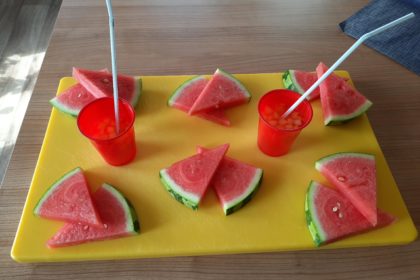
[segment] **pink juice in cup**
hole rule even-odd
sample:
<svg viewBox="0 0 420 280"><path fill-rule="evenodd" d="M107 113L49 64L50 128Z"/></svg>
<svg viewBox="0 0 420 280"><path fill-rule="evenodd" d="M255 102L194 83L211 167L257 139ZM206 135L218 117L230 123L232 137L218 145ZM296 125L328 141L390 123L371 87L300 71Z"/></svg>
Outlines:
<svg viewBox="0 0 420 280"><path fill-rule="evenodd" d="M129 103L119 98L119 133L117 134L115 122L114 105L114 100L110 97L106 97L95 100L84 107L78 115L77 123L80 131L84 136L88 138L107 163L111 165L118 166L126 164L130 162L135 158L136 152L134 129L135 112Z"/></svg>
<svg viewBox="0 0 420 280"><path fill-rule="evenodd" d="M270 156L280 156L288 153L298 135L310 122L313 114L311 104L305 99L290 115L285 118L281 118L282 116L291 105L301 97L301 95L293 91L282 89L278 89L266 93L260 100L258 106L259 117L258 134L258 139L257 141L259 149L264 153Z"/></svg>

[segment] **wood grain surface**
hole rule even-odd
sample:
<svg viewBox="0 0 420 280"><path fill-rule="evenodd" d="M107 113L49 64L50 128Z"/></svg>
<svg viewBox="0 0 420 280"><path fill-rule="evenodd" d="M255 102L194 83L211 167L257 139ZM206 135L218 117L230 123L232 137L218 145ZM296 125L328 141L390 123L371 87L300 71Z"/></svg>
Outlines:
<svg viewBox="0 0 420 280"><path fill-rule="evenodd" d="M16 140L32 93L37 80L38 74L41 67L45 52L47 48L57 15L61 5L61 1L57 0L2 0L0 4L0 39L0 97L1 101L0 106L0 188L15 145Z"/></svg>
<svg viewBox="0 0 420 280"><path fill-rule="evenodd" d="M34 170L51 110L48 100L54 96L60 76L70 76L72 66L98 69L110 66L108 42L107 15L103 1L80 1L64 1L61 8L51 41L33 94L27 112L3 186L0 191L0 279L241 279L420 279L420 241L405 246L315 251L172 258L73 263L17 264L9 256L12 243ZM271 1L246 0L240 1L180 0L114 1L119 71L134 75L163 75L212 73L217 66L233 73L281 72L288 68L313 69L320 60L331 65L354 41L339 30L337 24L364 6L368 1L317 0ZM368 115L398 185L418 229L420 224L420 122L420 80L418 76L368 47L362 46L340 68L349 71L356 85L374 104Z"/></svg>

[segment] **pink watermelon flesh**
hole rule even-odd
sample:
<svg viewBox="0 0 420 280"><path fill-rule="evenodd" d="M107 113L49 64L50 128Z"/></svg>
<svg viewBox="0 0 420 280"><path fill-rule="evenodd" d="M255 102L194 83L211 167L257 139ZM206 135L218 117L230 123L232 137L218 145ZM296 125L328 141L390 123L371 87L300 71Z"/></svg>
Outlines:
<svg viewBox="0 0 420 280"><path fill-rule="evenodd" d="M77 83L66 90L59 95L50 100L51 104L61 111L76 116L78 115L82 108L97 98L94 96L81 85Z"/></svg>
<svg viewBox="0 0 420 280"><path fill-rule="evenodd" d="M82 170L80 168L76 168L63 176L63 177L50 187L40 200L34 210L34 213L39 216L44 218L64 221L74 223L82 223L94 226L100 226L102 225L100 217L97 212L94 204L92 200L88 186Z"/></svg>
<svg viewBox="0 0 420 280"><path fill-rule="evenodd" d="M370 101L359 92L353 88L340 77L332 73L320 84L320 92L321 102L324 120L324 125L337 124L348 121L366 112L372 104ZM328 69L327 66L321 62L316 69L317 74L319 79Z"/></svg>
<svg viewBox="0 0 420 280"><path fill-rule="evenodd" d="M318 76L316 72L309 72L298 70L287 70L283 75L283 83L286 88L301 94L303 94L318 80ZM307 98L309 101L319 98L320 94L320 90L318 86ZM346 82L348 82L348 78L339 77Z"/></svg>
<svg viewBox="0 0 420 280"><path fill-rule="evenodd" d="M213 111L218 109L227 108L249 102L251 96L245 87L235 78L229 74L219 69L217 69L213 76L196 100L188 112L191 115L209 111Z"/></svg>
<svg viewBox="0 0 420 280"><path fill-rule="evenodd" d="M197 209L199 203L206 191L212 178L229 146L228 143L209 150L192 156L175 163L169 167L160 171L160 179L167 190L180 202L193 209Z"/></svg>
<svg viewBox="0 0 420 280"><path fill-rule="evenodd" d="M302 94L314 84L318 79L318 77L316 73L300 71L299 70L295 70L295 75L296 79L300 85L301 85L304 91ZM319 87L318 87L310 94L308 99L310 100L318 98L320 94Z"/></svg>
<svg viewBox="0 0 420 280"><path fill-rule="evenodd" d="M104 184L92 195L103 222L100 227L94 227L84 224L79 224L69 223L63 226L47 243L48 247L53 248L75 245L87 242L109 239L133 235L137 233L134 222L137 216L133 216L134 211L130 210L130 206L123 196L114 188L108 184Z"/></svg>
<svg viewBox="0 0 420 280"><path fill-rule="evenodd" d="M113 90L112 73L101 71L95 71L77 68L73 68L73 77L93 95L98 98L105 97L113 96ZM140 80L137 79L131 76L123 75L119 74L117 79L118 87L118 91L119 97L126 100L134 107L137 105L138 100L140 93Z"/></svg>
<svg viewBox="0 0 420 280"><path fill-rule="evenodd" d="M63 112L74 116L78 115L82 108L97 98L93 95L81 85L77 83L59 94L59 95L50 100L50 104L59 110ZM100 72L108 72L107 68L100 70Z"/></svg>
<svg viewBox="0 0 420 280"><path fill-rule="evenodd" d="M244 206L250 201L260 185L263 173L262 169L250 165L229 157L224 156L211 181L211 186L213 187L226 215L228 215L238 210ZM196 152L201 153L207 150L201 147L198 147Z"/></svg>
<svg viewBox="0 0 420 280"><path fill-rule="evenodd" d="M322 244L330 243L339 239L349 236L358 234L388 225L395 221L394 217L378 209L378 223L374 226L354 207L350 200L337 191L333 189L324 186L316 182L312 181L307 192L305 208L307 223L314 242L318 246Z"/></svg>
<svg viewBox="0 0 420 280"><path fill-rule="evenodd" d="M188 112L193 104L207 84L208 80L202 76L197 76L187 81L179 88L173 94L168 101L168 106L173 107L185 112ZM222 109L212 111L200 113L197 116L216 123L226 126L230 126L230 122Z"/></svg>
<svg viewBox="0 0 420 280"><path fill-rule="evenodd" d="M303 94L316 82L318 78L317 74L313 72L309 72L298 70L287 70L283 75L283 82L285 87L298 93ZM306 98L309 100L313 100L319 98L320 94L319 86Z"/></svg>
<svg viewBox="0 0 420 280"><path fill-rule="evenodd" d="M376 172L375 159L373 155L354 153L338 153L322 158L316 162L316 169L322 173L328 180L332 184L344 195L348 198L366 219L373 225L377 225L376 178Z"/></svg>

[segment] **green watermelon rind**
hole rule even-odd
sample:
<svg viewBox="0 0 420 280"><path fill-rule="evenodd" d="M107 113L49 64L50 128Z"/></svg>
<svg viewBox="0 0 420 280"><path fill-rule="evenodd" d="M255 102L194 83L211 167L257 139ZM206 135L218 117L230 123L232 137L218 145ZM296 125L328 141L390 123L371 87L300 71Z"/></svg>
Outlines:
<svg viewBox="0 0 420 280"><path fill-rule="evenodd" d="M288 70L284 72L282 78L285 89L286 88L293 91L298 93L303 94L305 93L305 90L300 86L295 77L295 70Z"/></svg>
<svg viewBox="0 0 420 280"><path fill-rule="evenodd" d="M126 199L124 195L120 192L113 186L107 183L103 183L101 188L103 188L115 198L120 204L125 214L126 228L125 230L127 234L136 234L139 232L140 228L138 218L134 208L130 202Z"/></svg>
<svg viewBox="0 0 420 280"><path fill-rule="evenodd" d="M358 117L364 113L372 106L372 102L366 99L366 101L356 110L352 113L351 114L339 115L331 115L327 118L324 121L324 125L328 126L333 125L338 125L349 121L357 117Z"/></svg>
<svg viewBox="0 0 420 280"><path fill-rule="evenodd" d="M132 221L134 229L134 230L136 233L140 233L140 222L137 214L134 207L131 203L127 198L125 198L127 203L128 204L130 208L130 212L133 219Z"/></svg>
<svg viewBox="0 0 420 280"><path fill-rule="evenodd" d="M135 81L134 94L134 96L130 103L133 108L135 108L137 105L139 101L140 97L142 93L142 85L143 87L142 79L139 77L133 77Z"/></svg>
<svg viewBox="0 0 420 280"><path fill-rule="evenodd" d="M314 198L315 194L314 193L318 184L318 183L312 180L309 184L306 194L305 203L305 213L306 221L308 228L313 240L314 244L318 247L323 244L327 240L325 231L322 229L321 224L315 210L314 202Z"/></svg>
<svg viewBox="0 0 420 280"><path fill-rule="evenodd" d="M43 195L36 205L33 211L35 215L39 216L40 210L42 208L43 204L48 198L57 188L57 187L61 185L61 183L74 175L79 172L83 172L83 171L80 167L74 168L76 169L71 170L65 174L51 185Z"/></svg>
<svg viewBox="0 0 420 280"><path fill-rule="evenodd" d="M173 105L184 90L193 83L200 80L207 80L204 76L198 75L199 76L195 76L187 80L182 84L172 93L167 102L167 104L169 107L173 107Z"/></svg>
<svg viewBox="0 0 420 280"><path fill-rule="evenodd" d="M337 153L331 154L322 158L321 158L315 162L315 166L316 170L321 171L323 166L324 165L336 159L341 158L351 157L358 158L364 158L372 160L375 160L375 156L371 154L362 153L350 152L339 152L341 153Z"/></svg>
<svg viewBox="0 0 420 280"><path fill-rule="evenodd" d="M250 93L244 85L236 78L232 75L220 68L219 68L215 71L214 75L220 74L227 78L233 82L241 89L242 93L247 100L247 102L250 102L251 98L251 94Z"/></svg>
<svg viewBox="0 0 420 280"><path fill-rule="evenodd" d="M159 173L161 182L162 182L165 188L177 201L194 210L197 210L200 199L199 197L191 193L186 192L182 190L182 187L175 182L167 172L167 169L162 169Z"/></svg>
<svg viewBox="0 0 420 280"><path fill-rule="evenodd" d="M53 99L49 100L49 103L55 108L64 113L68 114L72 116L77 117L80 111L81 110L75 110L70 108L62 103L58 101L58 97L54 97Z"/></svg>
<svg viewBox="0 0 420 280"><path fill-rule="evenodd" d="M250 183L246 189L241 195L230 201L225 203L223 203L223 209L226 216L230 215L244 206L251 200L258 190L261 184L263 177L263 170L259 168L257 168L254 176Z"/></svg>

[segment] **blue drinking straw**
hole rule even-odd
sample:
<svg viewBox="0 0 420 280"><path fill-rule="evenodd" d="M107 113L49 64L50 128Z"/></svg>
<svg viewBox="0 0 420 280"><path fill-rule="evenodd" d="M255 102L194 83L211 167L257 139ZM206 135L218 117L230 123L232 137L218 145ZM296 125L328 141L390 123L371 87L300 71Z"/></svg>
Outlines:
<svg viewBox="0 0 420 280"><path fill-rule="evenodd" d="M310 94L345 60L353 51L367 39L377 34L403 22L414 17L415 15L414 13L410 13L406 15L393 21L365 34L358 39L336 62L313 84L291 107L283 114L281 118L285 118Z"/></svg>
<svg viewBox="0 0 420 280"><path fill-rule="evenodd" d="M106 4L108 12L109 18L110 43L111 49L112 74L113 82L113 90L114 104L115 118L116 130L117 136L119 133L119 128L120 124L119 117L118 91L117 74L116 55L114 27L114 20L111 0L106 0Z"/></svg>

